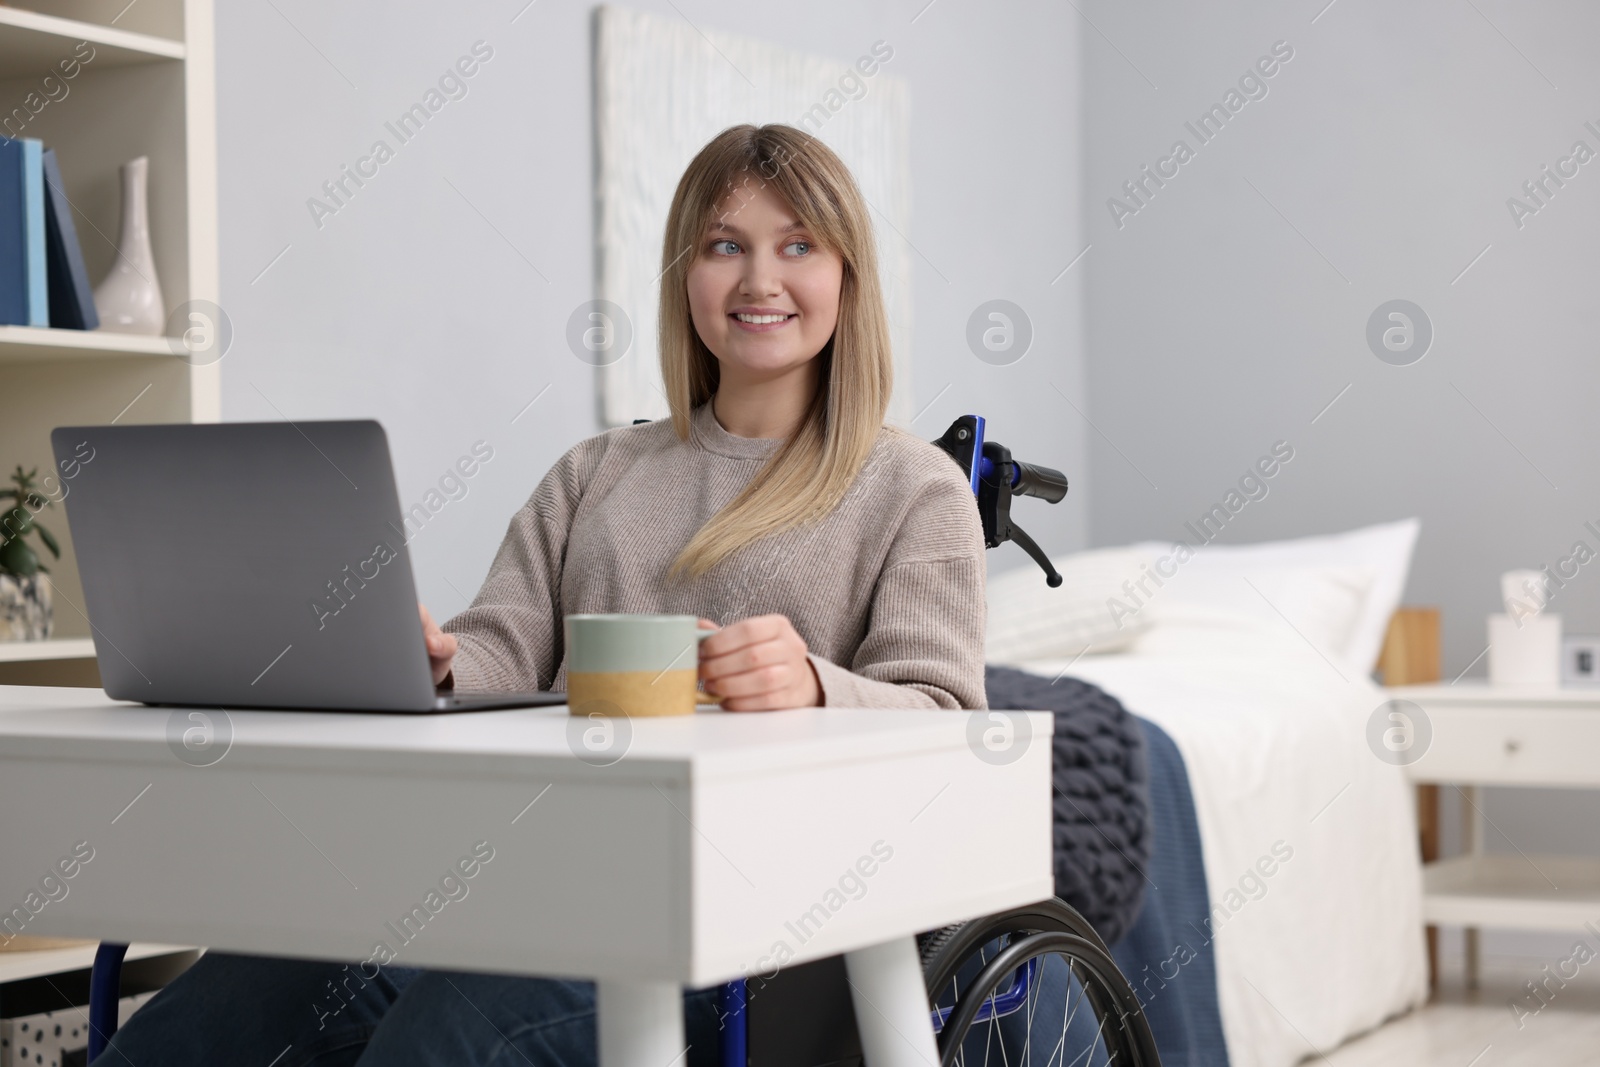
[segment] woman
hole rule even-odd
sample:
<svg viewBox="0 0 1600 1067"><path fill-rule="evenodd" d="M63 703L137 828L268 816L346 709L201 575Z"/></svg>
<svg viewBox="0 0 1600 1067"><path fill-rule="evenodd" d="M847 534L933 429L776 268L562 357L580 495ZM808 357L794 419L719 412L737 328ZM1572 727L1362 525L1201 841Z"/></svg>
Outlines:
<svg viewBox="0 0 1600 1067"><path fill-rule="evenodd" d="M892 384L892 362L870 221L853 177L830 149L790 126L746 126L725 130L697 155L679 183L666 225L660 307L660 356L672 419L606 431L567 450L515 516L474 604L440 628L422 611L435 680L468 688L565 689L562 616L582 612L693 613L718 633L701 643L701 682L731 712L826 706L984 708L985 541L965 474L935 445L883 424ZM209 954L133 1016L96 1064L254 1063L279 1067L594 1063L594 995L591 983L383 967L374 979L336 964ZM685 993L688 1064L715 1063L718 1025L710 989Z"/></svg>

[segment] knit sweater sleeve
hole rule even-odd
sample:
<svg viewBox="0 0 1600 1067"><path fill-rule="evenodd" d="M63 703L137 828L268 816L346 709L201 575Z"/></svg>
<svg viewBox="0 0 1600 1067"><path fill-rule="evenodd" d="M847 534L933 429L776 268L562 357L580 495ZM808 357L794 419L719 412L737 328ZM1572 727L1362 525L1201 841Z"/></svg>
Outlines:
<svg viewBox="0 0 1600 1067"><path fill-rule="evenodd" d="M986 616L986 563L982 524L973 496L955 465L922 486L904 512L874 589L867 634L847 667L808 653L822 686L821 706L980 709L987 707L984 677L984 640Z"/></svg>
<svg viewBox="0 0 1600 1067"><path fill-rule="evenodd" d="M603 436L589 439L568 450L547 473L526 504L515 513L478 594L470 606L440 627L457 638L458 650L453 662L450 682L455 688L479 690L546 690L551 687L562 658L560 586L569 533L587 476L605 450Z"/></svg>

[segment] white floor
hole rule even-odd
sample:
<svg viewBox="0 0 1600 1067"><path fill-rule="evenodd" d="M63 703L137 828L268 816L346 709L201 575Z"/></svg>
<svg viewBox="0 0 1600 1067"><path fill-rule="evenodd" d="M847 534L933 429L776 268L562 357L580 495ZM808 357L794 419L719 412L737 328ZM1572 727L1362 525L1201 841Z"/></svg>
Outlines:
<svg viewBox="0 0 1600 1067"><path fill-rule="evenodd" d="M1557 962L1551 958L1486 957L1478 990L1465 990L1459 961L1445 961L1440 992L1427 1006L1306 1063L1338 1067L1495 1067L1521 1064L1565 1067L1600 1063L1600 959L1579 968L1577 976L1562 987L1550 979L1543 1005L1524 988L1524 983L1545 978L1544 966Z"/></svg>

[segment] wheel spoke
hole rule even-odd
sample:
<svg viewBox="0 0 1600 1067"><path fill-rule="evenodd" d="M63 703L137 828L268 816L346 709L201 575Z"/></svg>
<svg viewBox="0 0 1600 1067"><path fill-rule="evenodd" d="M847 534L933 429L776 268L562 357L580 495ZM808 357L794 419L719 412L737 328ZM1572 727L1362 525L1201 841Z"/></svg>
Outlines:
<svg viewBox="0 0 1600 1067"><path fill-rule="evenodd" d="M1031 987L1028 992L1025 1031L1025 1040L1021 1060L1023 1067L1027 1067L1030 1062L1032 1028L1034 1013L1038 999L1037 994L1043 985L1044 964L1042 956ZM1019 975L1026 974L1026 963L1017 971Z"/></svg>
<svg viewBox="0 0 1600 1067"><path fill-rule="evenodd" d="M1090 1044L1083 1055L1086 1057L1092 1056L1092 1053L1102 1045L1104 1035L1103 1034L1104 1026L1111 1016L1107 1015L1101 1019L1099 1027L1097 1027L1096 1040ZM1071 1067L1076 1067L1079 1057L1074 1057ZM1085 1065L1090 1061L1085 1057Z"/></svg>
<svg viewBox="0 0 1600 1067"><path fill-rule="evenodd" d="M988 997L990 1009L990 1017L988 1021L988 1031L985 1036L984 1067L988 1067L991 1047L994 1042L996 1023L993 1013L994 992L992 990ZM1002 1043L1002 1055L1004 1055L1003 1042Z"/></svg>
<svg viewBox="0 0 1600 1067"><path fill-rule="evenodd" d="M1045 1067L1049 1067L1054 1062L1057 1052L1061 1053L1063 1065L1065 1064L1065 1051L1064 1044L1066 1033L1066 1020L1064 1015L1062 1030L1055 1047L1052 1051Z"/></svg>
<svg viewBox="0 0 1600 1067"><path fill-rule="evenodd" d="M990 998L991 1028L991 1034L996 1037L1002 1056L1002 1067L1010 1067L1008 1054L1006 1049L1005 1036L999 1025L999 1021L994 1006L995 993L991 992ZM1015 982L1015 974L1011 979Z"/></svg>
<svg viewBox="0 0 1600 1067"><path fill-rule="evenodd" d="M1065 1038L1070 1023L1076 1012L1076 1004L1072 998L1071 987L1076 978L1073 960L1068 956L1066 960L1069 970L1068 993L1069 999L1066 1012L1064 1011L1060 1034L1058 1040L1047 1061L1045 1067L1049 1067L1055 1060L1057 1052L1061 1054L1063 1067L1065 1067ZM1077 1000L1081 1001L1085 988L1080 981Z"/></svg>
<svg viewBox="0 0 1600 1067"><path fill-rule="evenodd" d="M1075 1003L1070 1005L1070 1010L1063 1024L1063 1036L1078 1008L1086 996L1087 986L1077 975L1075 968L1075 961L1069 958L1068 962L1069 970L1069 978L1076 981L1078 985L1078 995Z"/></svg>

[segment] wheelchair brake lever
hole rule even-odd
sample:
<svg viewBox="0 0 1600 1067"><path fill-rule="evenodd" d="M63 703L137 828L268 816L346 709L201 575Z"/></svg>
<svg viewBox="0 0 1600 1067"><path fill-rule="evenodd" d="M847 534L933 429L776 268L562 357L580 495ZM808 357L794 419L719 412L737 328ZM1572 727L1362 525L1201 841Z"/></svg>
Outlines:
<svg viewBox="0 0 1600 1067"><path fill-rule="evenodd" d="M1047 576L1047 585L1052 588L1059 587L1063 582L1063 578L1054 568L1048 557L1031 537L1013 522L1009 524L1008 537L1013 540L1029 554L1043 569Z"/></svg>

